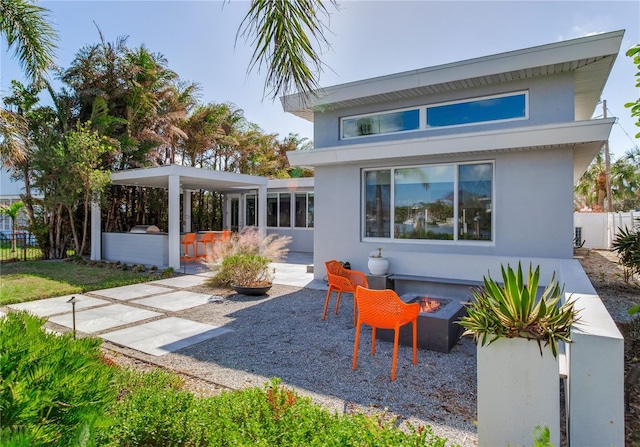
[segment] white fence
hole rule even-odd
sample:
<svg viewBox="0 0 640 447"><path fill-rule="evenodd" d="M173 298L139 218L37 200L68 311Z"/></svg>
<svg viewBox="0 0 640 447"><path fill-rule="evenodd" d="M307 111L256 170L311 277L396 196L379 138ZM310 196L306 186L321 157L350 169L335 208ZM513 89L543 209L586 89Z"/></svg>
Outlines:
<svg viewBox="0 0 640 447"><path fill-rule="evenodd" d="M628 211L630 212L606 213L582 213L578 212L574 213L574 237L577 246L584 242L583 248L602 249L612 249L612 243L616 238L620 228L631 228L639 226L640 224L636 219L640 219L640 212Z"/></svg>

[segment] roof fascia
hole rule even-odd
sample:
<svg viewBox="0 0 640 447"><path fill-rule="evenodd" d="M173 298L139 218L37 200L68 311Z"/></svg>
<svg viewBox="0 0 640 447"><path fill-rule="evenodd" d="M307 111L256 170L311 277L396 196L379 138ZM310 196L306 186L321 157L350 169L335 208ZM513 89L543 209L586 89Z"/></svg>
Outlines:
<svg viewBox="0 0 640 447"><path fill-rule="evenodd" d="M531 148L581 144L589 142L597 142L601 145L607 140L612 127L615 122L615 118L602 119L537 126L495 131L486 131L455 135L391 141L316 149L304 151L291 151L287 153L291 166L325 166L337 164L350 164L382 160L416 158L428 156L451 155L469 153L488 153Z"/></svg>
<svg viewBox="0 0 640 447"><path fill-rule="evenodd" d="M455 81L548 65L558 64L588 58L594 58L604 56L617 56L624 32L624 30L600 34L538 46L431 67L357 81L324 88L314 92L308 101L302 93L280 97L285 112L295 113L307 109L320 110L330 108L333 103L381 94Z"/></svg>

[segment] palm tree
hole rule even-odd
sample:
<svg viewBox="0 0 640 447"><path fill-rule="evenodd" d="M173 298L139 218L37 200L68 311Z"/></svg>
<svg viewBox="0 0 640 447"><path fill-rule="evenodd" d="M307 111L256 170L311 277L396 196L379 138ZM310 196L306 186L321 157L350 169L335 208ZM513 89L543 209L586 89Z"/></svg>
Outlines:
<svg viewBox="0 0 640 447"><path fill-rule="evenodd" d="M15 223L19 213L24 206L24 202L19 201L11 203L10 205L0 205L0 214L3 214L9 216L11 220L12 236L12 252L16 252L16 238Z"/></svg>
<svg viewBox="0 0 640 447"><path fill-rule="evenodd" d="M240 25L236 38L241 36L250 41L255 47L249 67L249 71L267 66L267 76L263 92L273 99L280 95L291 93L296 88L306 100L318 86L318 79L323 67L319 54L314 47L312 40L318 45L330 46L323 32L327 29L321 20L321 16L330 17L325 3L330 3L337 8L336 0L325 1L321 0L252 0L250 9Z"/></svg>
<svg viewBox="0 0 640 447"><path fill-rule="evenodd" d="M13 48L15 56L19 61L26 75L35 83L43 80L48 69L52 67L55 57L57 34L48 21L48 10L39 6L28 0L0 0L0 33L5 36L9 49Z"/></svg>

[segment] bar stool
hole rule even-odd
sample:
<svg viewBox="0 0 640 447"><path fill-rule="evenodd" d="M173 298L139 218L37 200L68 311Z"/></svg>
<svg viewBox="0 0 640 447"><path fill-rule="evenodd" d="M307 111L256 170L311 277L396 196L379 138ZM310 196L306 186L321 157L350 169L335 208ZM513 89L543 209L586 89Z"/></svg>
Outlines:
<svg viewBox="0 0 640 447"><path fill-rule="evenodd" d="M195 241L196 237L196 233L188 233L184 235L183 241L181 241L183 256L180 257L180 260L185 262L186 265L191 261L196 261L197 257L197 249ZM189 256L189 247L192 247L193 256Z"/></svg>
<svg viewBox="0 0 640 447"><path fill-rule="evenodd" d="M196 241L196 247L198 243L203 245L203 247L202 254L197 255L198 258L202 258L202 259L206 258L207 254L208 254L207 247L209 244L211 250L213 250L214 238L215 234L212 232L208 232L203 235L202 239Z"/></svg>

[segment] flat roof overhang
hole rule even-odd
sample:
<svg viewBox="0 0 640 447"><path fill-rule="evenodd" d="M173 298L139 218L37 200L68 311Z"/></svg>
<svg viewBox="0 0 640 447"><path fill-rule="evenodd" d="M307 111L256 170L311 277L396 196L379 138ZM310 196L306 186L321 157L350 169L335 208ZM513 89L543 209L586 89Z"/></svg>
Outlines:
<svg viewBox="0 0 640 447"><path fill-rule="evenodd" d="M113 184L167 189L169 185L169 176L180 176L180 187L185 190L197 190L201 189L222 192L241 191L267 185L267 179L263 177L185 166L177 165L165 165L152 167L113 172L111 178Z"/></svg>
<svg viewBox="0 0 640 447"><path fill-rule="evenodd" d="M311 93L311 98L299 93L280 97L284 111L313 122L315 113L358 106L379 104L409 97L428 96L432 94L548 75L566 72L574 72L574 104L576 121L591 119L620 48L624 30L615 31L466 60L351 82L319 89Z"/></svg>
<svg viewBox="0 0 640 447"><path fill-rule="evenodd" d="M498 152L509 152L557 148L571 146L574 150L574 184L578 181L594 157L608 139L612 127L616 118L603 119L516 128L441 136L347 145L301 151L289 151L287 155L292 166L314 167L341 164L354 164L373 161L384 161L394 162L402 160L408 162L431 156L447 156L459 154L488 154Z"/></svg>

